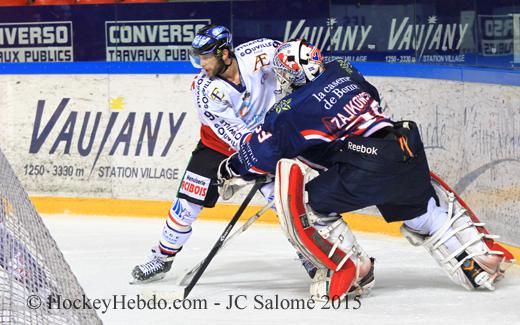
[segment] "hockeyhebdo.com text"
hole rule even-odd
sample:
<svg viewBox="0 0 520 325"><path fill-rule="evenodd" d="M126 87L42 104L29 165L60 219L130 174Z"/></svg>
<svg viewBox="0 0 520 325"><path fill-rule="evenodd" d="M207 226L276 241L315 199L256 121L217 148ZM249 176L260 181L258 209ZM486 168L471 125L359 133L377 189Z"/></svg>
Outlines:
<svg viewBox="0 0 520 325"><path fill-rule="evenodd" d="M54 294L44 298L38 295L30 295L26 301L28 309L41 309L58 311L83 310L93 309L104 314L111 310L210 310L234 310L238 311L245 310L313 310L317 309L326 310L355 310L360 309L362 304L359 296L352 297L348 296L340 300L324 296L319 299L311 298L295 298L283 297L277 294L269 294L239 295L231 294L222 297L202 298L189 298L185 299L160 297L154 294L145 296L141 295L114 295L107 298L89 298L84 295L78 298L68 298Z"/></svg>

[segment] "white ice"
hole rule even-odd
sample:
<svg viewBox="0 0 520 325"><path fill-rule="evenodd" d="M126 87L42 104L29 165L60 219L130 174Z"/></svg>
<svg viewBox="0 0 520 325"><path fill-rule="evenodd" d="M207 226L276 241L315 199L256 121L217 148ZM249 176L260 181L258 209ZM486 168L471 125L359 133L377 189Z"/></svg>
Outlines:
<svg viewBox="0 0 520 325"><path fill-rule="evenodd" d="M304 324L472 324L520 324L520 267L513 266L494 292L468 292L452 283L422 247L413 247L403 238L364 233L357 233L358 240L370 255L376 258L376 286L370 296L361 299L361 305L353 301L337 310L323 310L318 302L314 309L286 310L254 309L260 305L253 300L256 295L262 296L264 303L278 295L280 299L308 299L309 278L297 260L294 251L276 225L256 224L239 236L214 259L188 298L207 302L207 309L189 310L126 310L102 309L97 311L105 324ZM142 285L129 285L130 272L134 265L142 262L152 244L156 242L164 220L157 218L134 218L55 216L45 216L45 221L89 298L112 299L114 295L126 295L126 299L136 299L137 294L144 299L175 299L176 281L186 268L190 268L205 257L227 224L222 222L196 221L193 236L174 262L172 270L167 277L159 282ZM245 309L225 309L230 296L246 295L238 301Z"/></svg>

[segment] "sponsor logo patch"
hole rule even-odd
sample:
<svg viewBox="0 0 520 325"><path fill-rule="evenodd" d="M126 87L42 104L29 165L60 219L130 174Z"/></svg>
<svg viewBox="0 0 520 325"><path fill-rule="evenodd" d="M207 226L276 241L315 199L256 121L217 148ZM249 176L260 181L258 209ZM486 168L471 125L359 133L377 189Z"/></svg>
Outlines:
<svg viewBox="0 0 520 325"><path fill-rule="evenodd" d="M349 141L348 144L348 149L354 151L359 152L363 154L378 155L377 150L378 152L378 148L372 147L366 147L363 145L361 145L355 144Z"/></svg>
<svg viewBox="0 0 520 325"><path fill-rule="evenodd" d="M210 184L210 179L194 173L187 171L186 172L183 179L181 185L179 192L186 195L198 200L204 200L207 194L208 189Z"/></svg>
<svg viewBox="0 0 520 325"><path fill-rule="evenodd" d="M210 96L211 99L215 101L222 101L224 97L224 95L220 92L219 88L214 88L211 93Z"/></svg>
<svg viewBox="0 0 520 325"><path fill-rule="evenodd" d="M285 111L292 109L291 104L292 98L287 98L289 99L284 99L280 101L274 106L274 110L278 113L282 113L280 112Z"/></svg>
<svg viewBox="0 0 520 325"><path fill-rule="evenodd" d="M310 225L306 214L302 214L301 216L300 214L300 220L303 227L305 229L309 227L310 227Z"/></svg>

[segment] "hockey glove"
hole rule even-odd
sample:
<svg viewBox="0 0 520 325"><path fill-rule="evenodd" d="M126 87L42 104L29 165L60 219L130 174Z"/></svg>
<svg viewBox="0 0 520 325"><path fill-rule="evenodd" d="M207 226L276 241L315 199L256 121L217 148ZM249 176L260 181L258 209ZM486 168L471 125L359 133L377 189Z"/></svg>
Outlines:
<svg viewBox="0 0 520 325"><path fill-rule="evenodd" d="M219 165L217 173L217 177L219 185L225 181L231 179L235 177L240 177L239 173L234 171L231 166L230 163L230 159L236 154L234 154L229 157L223 160Z"/></svg>
<svg viewBox="0 0 520 325"><path fill-rule="evenodd" d="M247 181L240 177L240 174L233 170L229 163L232 156L231 156L221 162L218 169L217 176L218 191L221 196L224 200L228 200L241 188L251 183L250 181Z"/></svg>

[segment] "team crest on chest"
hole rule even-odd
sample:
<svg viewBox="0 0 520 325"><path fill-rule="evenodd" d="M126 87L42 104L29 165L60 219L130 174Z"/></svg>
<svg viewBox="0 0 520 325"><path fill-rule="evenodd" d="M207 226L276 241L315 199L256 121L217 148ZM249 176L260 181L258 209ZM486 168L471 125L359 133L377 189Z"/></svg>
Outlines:
<svg viewBox="0 0 520 325"><path fill-rule="evenodd" d="M258 55L256 55L255 63L254 72L256 72L260 69L261 69L265 66L269 65L269 61L268 57L266 53L262 53Z"/></svg>

